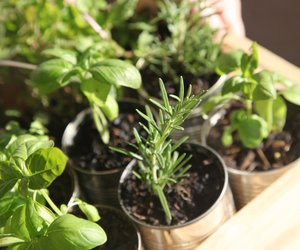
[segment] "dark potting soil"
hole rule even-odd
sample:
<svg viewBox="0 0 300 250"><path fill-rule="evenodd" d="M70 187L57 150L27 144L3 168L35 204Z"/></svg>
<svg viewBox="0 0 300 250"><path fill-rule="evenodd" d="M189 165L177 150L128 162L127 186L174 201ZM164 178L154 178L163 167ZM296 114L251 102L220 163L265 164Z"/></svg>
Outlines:
<svg viewBox="0 0 300 250"><path fill-rule="evenodd" d="M121 186L121 198L123 205L130 215L140 221L155 226L162 225L181 225L198 217L210 208L217 200L224 186L224 173L220 161L216 161L216 156L209 151L203 151L203 148L193 148L193 156L190 162L192 166L188 173L188 177L183 179L175 185L166 186L164 191L172 214L172 220L170 224L166 220L163 210L159 201L158 197L149 192L149 189L137 178L133 174L129 174L124 180ZM190 153L190 146L185 146L182 152Z"/></svg>
<svg viewBox="0 0 300 250"><path fill-rule="evenodd" d="M66 169L61 176L57 177L53 182L48 188L51 199L53 200L56 205L67 204L71 198L73 194L74 190L74 179L73 181L70 173L69 173L67 169Z"/></svg>
<svg viewBox="0 0 300 250"><path fill-rule="evenodd" d="M99 207L101 218L98 224L103 228L107 235L107 241L103 246L98 247L94 249L101 250L138 250L138 238L136 229L132 223L122 212L115 209L106 208L104 207Z"/></svg>
<svg viewBox="0 0 300 250"><path fill-rule="evenodd" d="M110 136L110 140L109 145L103 143L97 130L96 129L91 115L87 117L80 126L79 131L75 138L73 147L67 148L68 154L77 165L83 169L102 170L121 168L125 167L131 160L131 158L110 149L109 146L112 146L133 150L127 143L134 143L135 141L132 131L134 126L138 131L142 130L140 125L138 123L139 119L137 114L125 113L121 113L109 126Z"/></svg>
<svg viewBox="0 0 300 250"><path fill-rule="evenodd" d="M179 76L183 75L183 79L185 84L185 90L186 92L190 84L192 85L192 93L194 94L198 94L203 91L207 90L218 80L219 76L215 74L208 74L198 77L193 76L195 75L183 74L178 73L178 77ZM150 96L160 99L162 98L160 89L159 85L159 81L157 75L152 72L148 70L144 70L146 71L142 73L143 82L145 82L144 87L146 91ZM179 91L179 77L178 79L178 83L174 83L173 81L167 80L162 77L162 79L166 88L167 93L170 94L174 94L178 95Z"/></svg>
<svg viewBox="0 0 300 250"><path fill-rule="evenodd" d="M249 171L266 171L283 167L297 159L300 155L300 132L299 128L300 120L300 107L292 104L288 103L287 121L282 132L273 132L255 149L246 149L241 143L237 133L233 134L234 141L232 145L228 147L223 146L220 139L224 129L229 124L230 112L235 109L240 107L240 105L236 103L228 109L231 110L222 118L218 121L217 125L212 128L207 139L207 144L212 147L222 155L227 165L232 168Z"/></svg>

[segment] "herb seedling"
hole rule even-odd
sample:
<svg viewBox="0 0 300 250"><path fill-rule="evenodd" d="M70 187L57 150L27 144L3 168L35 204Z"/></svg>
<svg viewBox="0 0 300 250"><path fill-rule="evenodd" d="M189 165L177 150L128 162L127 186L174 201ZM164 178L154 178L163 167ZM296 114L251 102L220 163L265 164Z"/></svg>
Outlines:
<svg viewBox="0 0 300 250"><path fill-rule="evenodd" d="M200 76L214 71L215 66L215 62L220 53L221 43L216 42L215 37L216 31L208 25L204 11L206 7L204 1L200 0L194 1L178 1L162 0L157 2L159 11L156 18L151 21L147 30L144 29L140 34L136 48L134 52L138 59L137 63L138 67L148 67L159 76L168 75L172 81L177 82L178 71L186 75L195 75ZM193 14L196 8L198 14Z"/></svg>
<svg viewBox="0 0 300 250"><path fill-rule="evenodd" d="M232 133L237 131L243 145L248 148L255 148L273 131L278 131L282 130L285 123L287 108L284 98L294 104L300 105L300 86L291 82L275 73L264 70L258 70L258 53L256 43L252 44L252 52L248 54L241 51L235 51L224 55L219 58L217 65L217 71L220 75L235 72L235 75L231 77L225 82L221 92L223 98L215 97L222 102L237 99L243 103L245 108L234 111L230 119L230 125L224 131L222 138L223 145L231 145L233 141ZM281 87L277 90L276 83L280 83ZM213 101L212 97L209 102Z"/></svg>
<svg viewBox="0 0 300 250"><path fill-rule="evenodd" d="M45 50L46 54L56 57L56 59L51 59L39 65L37 69L33 71L31 78L34 87L41 94L48 94L73 82L79 83L80 90L87 99L90 105L96 127L101 136L103 142L107 144L109 141L108 120L113 121L118 115L117 91L123 86L135 89L139 88L141 84L141 77L138 70L129 63L116 59L105 59L101 58L90 50L82 55L78 56L73 51L58 49Z"/></svg>
<svg viewBox="0 0 300 250"><path fill-rule="evenodd" d="M66 205L62 204L59 209L49 195L47 189L56 178L63 173L67 162L67 158L62 151L54 146L47 136L43 135L33 135L18 129L19 130L2 131L0 137L2 142L6 141L6 144L1 144L0 165L0 247L8 247L8 249L43 249L47 250L56 249L60 250L69 249L91 249L102 244L106 241L106 235L102 228L94 222L100 219L96 208L82 201L77 199ZM78 205L91 221L79 218L73 215L68 213L71 207ZM44 205L47 201L48 206Z"/></svg>
<svg viewBox="0 0 300 250"><path fill-rule="evenodd" d="M168 202L164 192L164 189L167 184L176 184L182 178L186 176L191 166L187 163L191 157L184 154L180 154L176 151L189 137L184 137L176 142L169 138L174 130L182 130L184 129L180 126L200 101L201 94L195 96L191 94L191 85L189 88L186 95L184 95L184 84L181 77L180 84L180 91L178 96L170 95L177 103L173 105L170 104L163 82L160 79L160 87L163 98L162 104L154 100L149 100L159 109L159 122L156 122L152 112L147 105L145 114L138 110L139 115L144 118L147 124L141 124L147 133L147 138L143 138L134 127L133 131L136 141L136 145L132 145L136 148L137 153L130 152L119 148L113 148L114 150L131 156L137 160L138 170L133 172L159 199L166 216L167 221L171 221L172 217Z"/></svg>

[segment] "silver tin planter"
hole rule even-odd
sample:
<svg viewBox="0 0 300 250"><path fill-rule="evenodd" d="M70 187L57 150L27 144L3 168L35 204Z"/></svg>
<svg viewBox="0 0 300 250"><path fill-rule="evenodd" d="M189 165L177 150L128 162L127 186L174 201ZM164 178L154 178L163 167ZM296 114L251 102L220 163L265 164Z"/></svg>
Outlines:
<svg viewBox="0 0 300 250"><path fill-rule="evenodd" d="M71 204L74 202L75 198L80 198L81 196L78 180L77 176L74 170L68 165L67 166L65 170L62 174L62 175L57 177L54 181L49 187L48 189L50 193L50 195L53 200L57 205L61 205L61 203L67 204ZM70 192L66 194L66 192L68 188Z"/></svg>
<svg viewBox="0 0 300 250"><path fill-rule="evenodd" d="M98 210L101 217L100 221L98 222L107 234L108 240L105 244L95 249L103 249L126 250L144 250L142 243L141 235L134 223L120 210L115 208L111 206L106 205L96 204L95 206Z"/></svg>
<svg viewBox="0 0 300 250"><path fill-rule="evenodd" d="M235 210L232 193L228 183L228 176L225 167L225 165L221 158L211 149L207 147L204 147L198 144L189 144L193 147L201 147L201 152L209 152L209 154L213 154L215 158L214 160L218 161L220 170L224 173L224 181L220 195L210 208L196 218L181 225L175 226L154 226L140 221L127 212L122 201L120 188L119 186L119 198L122 209L137 226L142 236L143 244L147 250L177 250L175 249L188 250L195 249L204 240L214 232L227 220L234 214ZM127 175L131 173L131 170L135 164L134 160L125 170L122 175L120 181L120 186Z"/></svg>
<svg viewBox="0 0 300 250"><path fill-rule="evenodd" d="M106 169L100 171L92 169L84 169L71 159L69 159L69 163L71 167L75 170L78 177L79 185L82 191L82 195L88 202L96 204L105 204L117 207L119 206L117 195L117 189L120 177L125 166L121 168ZM87 109L80 112L73 121L69 123L64 132L62 138L62 147L67 155L73 145L80 126L83 121L88 118L91 118L91 109ZM130 113L134 114L137 107L140 108L140 106L134 102L128 101L119 103L120 113Z"/></svg>
<svg viewBox="0 0 300 250"><path fill-rule="evenodd" d="M287 171L295 165L300 159L299 159L291 163L286 166L280 168L267 171L254 171L252 172L235 169L229 166L227 168L229 175L229 180L232 191L237 209L240 209L247 204ZM203 123L202 130L201 140L202 144L211 146L207 138L208 138L211 128L217 124L218 122L227 112L225 108L220 108L213 110L208 119Z"/></svg>

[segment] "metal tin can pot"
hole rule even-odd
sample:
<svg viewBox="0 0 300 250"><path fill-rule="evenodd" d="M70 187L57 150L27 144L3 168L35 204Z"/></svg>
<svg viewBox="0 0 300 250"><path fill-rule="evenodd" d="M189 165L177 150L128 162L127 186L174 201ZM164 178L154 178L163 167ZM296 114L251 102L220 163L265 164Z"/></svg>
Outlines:
<svg viewBox="0 0 300 250"><path fill-rule="evenodd" d="M211 149L207 147L204 147L198 144L189 144L193 147L200 147L199 151L213 155L215 161L219 161L219 169L224 172L225 177L221 193L218 198L210 208L195 219L178 226L153 226L140 221L128 213L122 202L120 187L119 190L119 197L121 206L123 210L135 223L141 232L143 243L146 249L151 250L166 250L185 249L183 250L193 249L198 246L205 239L215 231L228 219L232 216L235 210L232 194L228 182L228 177L224 163L220 157ZM124 171L121 177L120 184L121 185L127 175L131 173L131 170L135 164L134 160Z"/></svg>
<svg viewBox="0 0 300 250"><path fill-rule="evenodd" d="M96 204L95 206L98 210L101 217L99 224L103 228L107 235L108 241L103 245L96 249L114 249L139 250L143 250L143 247L140 233L135 225L122 211L111 206L106 205ZM122 232L119 231L122 230Z"/></svg>
<svg viewBox="0 0 300 250"><path fill-rule="evenodd" d="M126 166L124 166L121 168L117 168L98 170L80 167L74 160L70 159L69 161L70 166L75 170L78 177L79 185L83 193L83 195L88 202L98 204L104 204L111 205L117 207L119 206L117 195L117 189L120 177L123 170ZM74 144L75 138L80 128L80 124L87 119L91 119L92 114L90 109L86 109L79 113L73 121L69 123L65 130L63 134L62 141L62 147L68 156L70 149ZM137 107L140 108L140 105L130 101L126 102L119 102L120 113L130 113L134 114Z"/></svg>
<svg viewBox="0 0 300 250"><path fill-rule="evenodd" d="M248 203L263 191L282 175L296 164L299 160L299 159L291 163L286 166L276 169L265 171L256 171L250 172L237 169L227 166L227 168L229 175L229 180L237 209L240 209ZM217 124L218 122L227 112L225 108L220 108L215 110L211 113L209 118L203 123L202 130L203 131L201 141L204 145L209 144L208 137L210 133L211 128Z"/></svg>

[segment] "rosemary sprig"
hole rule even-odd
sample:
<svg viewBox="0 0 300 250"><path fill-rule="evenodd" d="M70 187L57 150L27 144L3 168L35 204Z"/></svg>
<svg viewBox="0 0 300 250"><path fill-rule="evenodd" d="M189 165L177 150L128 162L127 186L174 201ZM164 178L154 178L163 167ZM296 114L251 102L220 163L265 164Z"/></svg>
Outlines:
<svg viewBox="0 0 300 250"><path fill-rule="evenodd" d="M176 130L183 130L181 125L193 110L199 103L202 94L191 95L191 85L185 95L184 90L184 85L182 77L180 80L180 91L178 96L170 95L170 98L175 99L172 106L170 102L162 80L159 81L163 99L162 104L150 99L153 105L158 109L159 121L156 121L150 108L147 105L144 113L138 110L136 111L145 119L146 123L140 123L147 133L147 138L142 137L134 127L133 131L136 141L135 147L138 153L135 153L118 148L113 148L114 150L130 156L137 160L138 169L134 173L159 199L165 213L167 221L170 222L172 218L171 212L164 191L166 184L176 184L179 180L187 175L187 171L192 167L188 163L192 156L191 155L181 154L176 150L189 138L186 136L175 142L169 136Z"/></svg>

